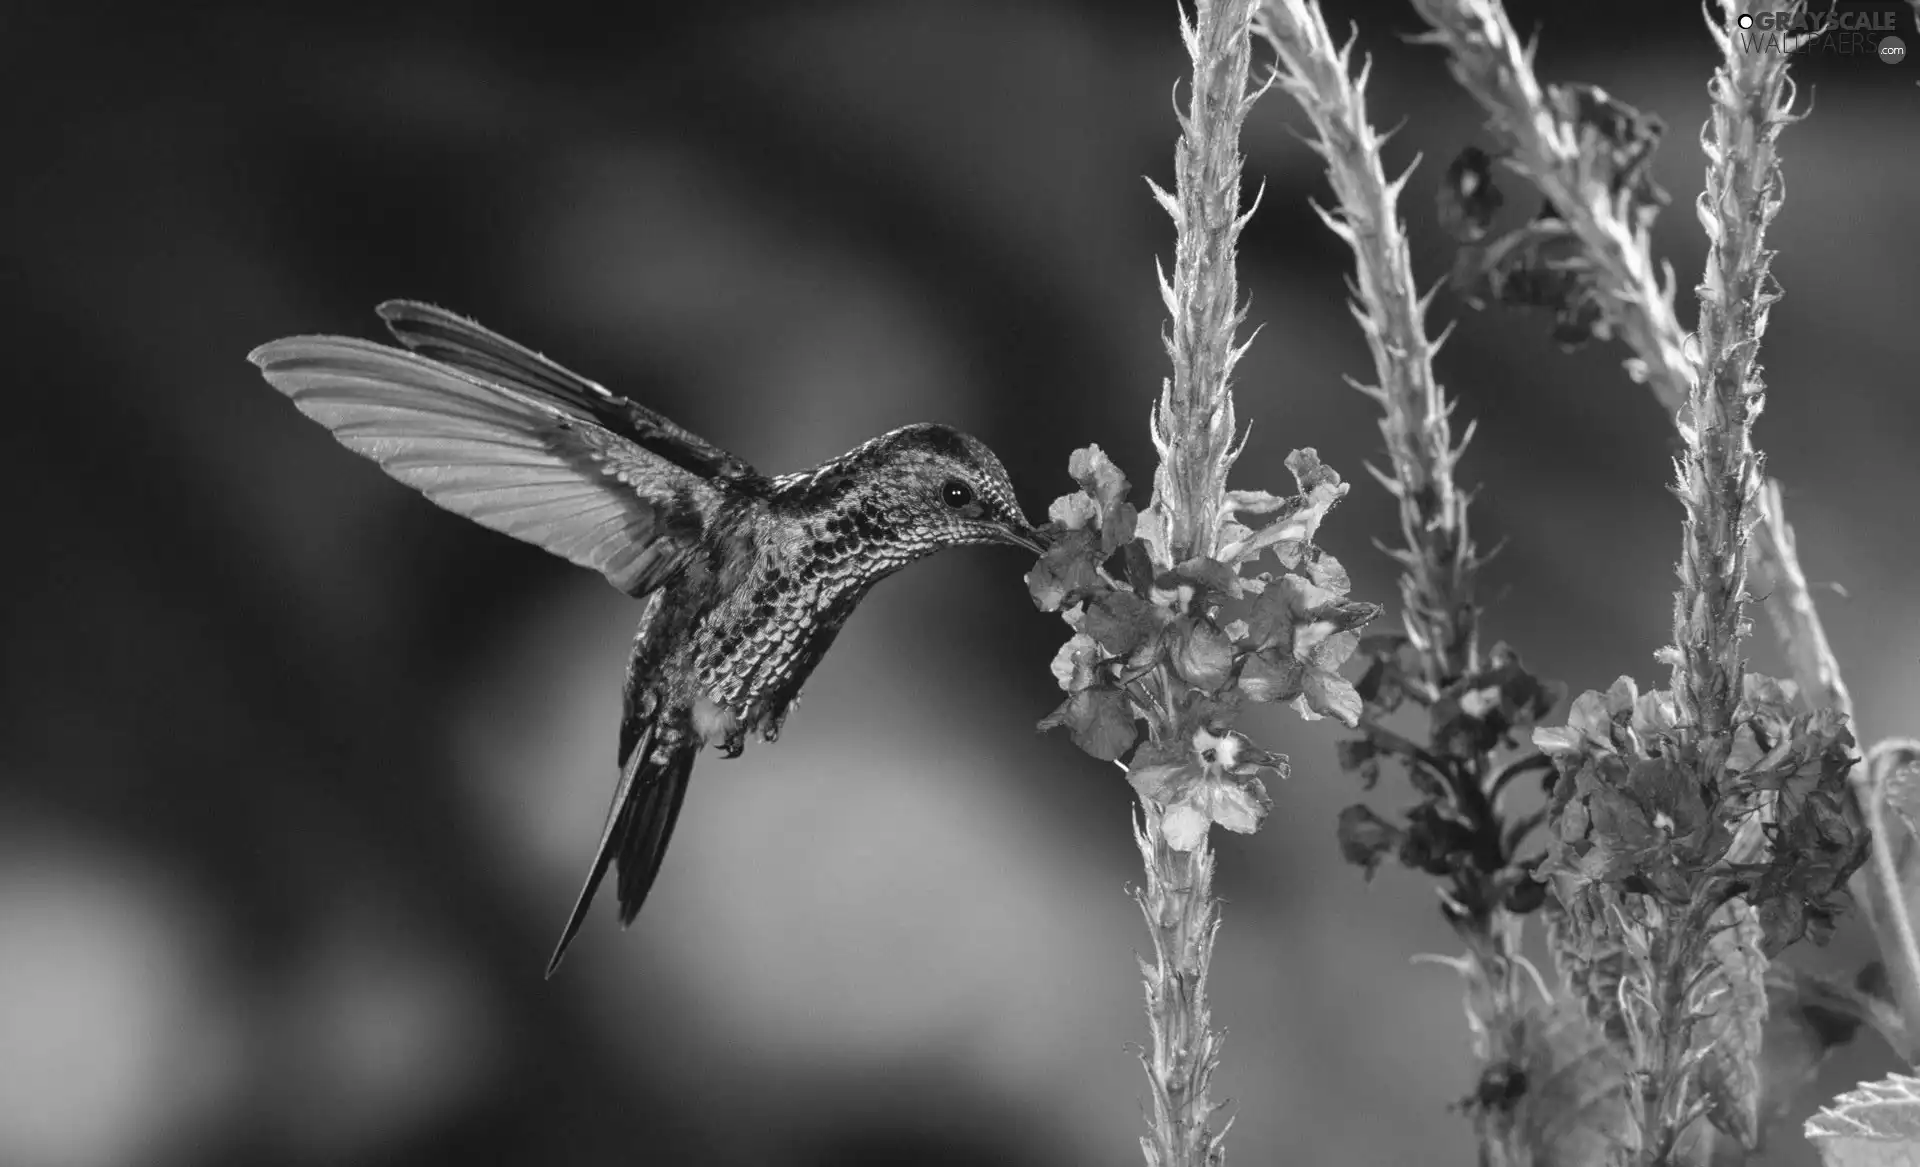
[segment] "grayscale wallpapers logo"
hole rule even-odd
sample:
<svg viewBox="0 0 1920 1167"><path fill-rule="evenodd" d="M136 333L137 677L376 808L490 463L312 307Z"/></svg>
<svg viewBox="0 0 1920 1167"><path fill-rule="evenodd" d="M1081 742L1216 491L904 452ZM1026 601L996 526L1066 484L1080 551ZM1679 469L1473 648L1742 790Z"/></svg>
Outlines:
<svg viewBox="0 0 1920 1167"><path fill-rule="evenodd" d="M1876 57L1885 64L1898 64L1906 58L1906 42L1896 34L1899 14L1891 8L1877 11L1770 12L1741 15L1738 20L1740 47L1746 51L1801 55L1818 53L1845 56Z"/></svg>

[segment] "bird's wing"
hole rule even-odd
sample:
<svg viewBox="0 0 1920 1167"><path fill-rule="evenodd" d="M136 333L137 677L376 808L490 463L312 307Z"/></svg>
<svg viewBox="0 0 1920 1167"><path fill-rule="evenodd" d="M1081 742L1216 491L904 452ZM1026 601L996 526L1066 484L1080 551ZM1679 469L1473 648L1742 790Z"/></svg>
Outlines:
<svg viewBox="0 0 1920 1167"><path fill-rule="evenodd" d="M409 350L555 405L574 415L593 422L680 467L701 476L728 480L746 486L762 480L750 464L687 430L658 413L610 390L472 321L435 306L416 301L389 300L376 309L395 337Z"/></svg>
<svg viewBox="0 0 1920 1167"><path fill-rule="evenodd" d="M622 590L637 596L657 587L696 547L705 519L726 502L726 485L698 475L547 400L415 354L359 339L301 335L268 343L249 355L268 381L348 447L444 508L601 573Z"/></svg>

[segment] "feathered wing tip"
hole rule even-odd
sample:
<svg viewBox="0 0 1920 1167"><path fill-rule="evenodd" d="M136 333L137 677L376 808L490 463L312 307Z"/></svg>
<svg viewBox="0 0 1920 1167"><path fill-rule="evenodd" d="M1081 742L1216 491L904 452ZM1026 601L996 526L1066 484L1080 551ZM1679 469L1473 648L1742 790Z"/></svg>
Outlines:
<svg viewBox="0 0 1920 1167"><path fill-rule="evenodd" d="M467 373L504 384L602 426L680 468L701 477L750 484L759 480L758 472L745 461L678 425L674 421L473 321L433 305L410 300L388 300L376 309L396 339L407 349Z"/></svg>
<svg viewBox="0 0 1920 1167"><path fill-rule="evenodd" d="M448 510L605 575L617 588L637 595L668 574L697 541L701 509L718 506L720 496L714 484L563 407L536 388L500 381L407 351L353 338L297 335L261 346L249 356L268 382L350 449L377 462L392 476Z"/></svg>
<svg viewBox="0 0 1920 1167"><path fill-rule="evenodd" d="M595 860L544 974L551 979L581 927L611 864L618 863L619 920L625 928L637 915L659 873L668 843L683 803L699 741L681 730L661 731L650 725L625 761Z"/></svg>

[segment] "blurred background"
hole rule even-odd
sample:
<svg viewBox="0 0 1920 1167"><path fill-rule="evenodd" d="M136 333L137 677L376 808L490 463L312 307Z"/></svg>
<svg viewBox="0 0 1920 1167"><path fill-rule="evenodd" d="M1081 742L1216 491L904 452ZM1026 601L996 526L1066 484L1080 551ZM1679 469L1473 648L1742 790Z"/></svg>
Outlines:
<svg viewBox="0 0 1920 1167"><path fill-rule="evenodd" d="M0 429L8 541L0 743L0 1166L1136 1163L1145 1083L1127 1044L1142 1039L1129 789L1117 773L1032 727L1059 699L1047 666L1065 632L1027 601L1016 552L954 552L880 586L839 641L779 744L704 764L647 912L623 935L604 901L553 983L540 972L589 860L611 786L620 688L636 607L589 574L435 509L303 419L244 362L250 347L293 331L379 335L373 304L398 295L449 305L667 413L767 470L799 469L909 420L960 424L1004 455L1033 515L1066 490L1068 452L1097 441L1145 488L1152 470L1146 411L1166 368L1153 266L1173 237L1140 176L1171 182L1172 87L1185 73L1172 0L687 5L646 15L573 4L152 5L15 1L0 11L0 316L12 423ZM1920 554L1911 538L1920 396L1914 393L1920 64L1824 59L1795 67L1817 103L1784 140L1787 187L1760 438L1787 497L1825 614L1869 737L1920 730ZM1333 816L1357 795L1333 764L1334 732L1263 712L1250 728L1296 765L1261 835L1217 835L1225 922L1213 981L1236 1163L1469 1164L1469 1126L1449 1108L1474 1087L1455 976L1411 956L1455 949L1426 880L1389 868L1369 887L1336 853ZM1440 373L1480 432L1463 468L1481 542L1509 541L1486 575L1487 631L1578 692L1625 673L1660 682L1678 532L1667 421L1609 348L1562 355L1544 317L1476 313L1443 294L1432 323L1460 320ZM1248 180L1269 186L1242 253L1257 340L1237 384L1252 436L1237 484L1290 489L1282 457L1308 444L1357 485L1323 531L1365 598L1393 600L1391 503L1361 468L1381 447L1370 403L1340 382L1371 370L1341 294L1349 257L1309 211L1325 180L1277 93L1247 127ZM1542 77L1596 82L1672 126L1655 171L1675 197L1657 239L1679 273L1685 322L1704 247L1692 214L1711 50L1694 5L1514 3L1515 26L1542 29ZM1405 203L1423 279L1448 269L1430 194L1479 121L1404 6L1331 2L1330 18L1360 22L1378 123L1409 120L1388 161L1427 157ZM1827 1068L1803 1109L1894 1062L1868 1035ZM1856 968L1871 946L1856 923L1809 963ZM1756 665L1783 671L1762 621ZM1811 1162L1792 1135L1771 1163Z"/></svg>

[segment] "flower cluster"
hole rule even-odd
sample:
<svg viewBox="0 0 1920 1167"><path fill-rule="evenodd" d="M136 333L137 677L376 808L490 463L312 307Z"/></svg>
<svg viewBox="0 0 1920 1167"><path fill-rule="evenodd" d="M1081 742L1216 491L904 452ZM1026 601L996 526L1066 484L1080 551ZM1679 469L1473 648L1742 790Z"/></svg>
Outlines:
<svg viewBox="0 0 1920 1167"><path fill-rule="evenodd" d="M1588 691L1573 703L1567 727L1536 729L1533 740L1555 763L1557 777L1550 794L1551 843L1543 872L1564 902L1596 883L1652 898L1673 908L1709 912L1737 896L1757 910L1762 950L1769 958L1803 936L1824 943L1844 902L1846 880L1866 858L1868 837L1846 792L1853 740L1844 719L1834 712L1794 713L1795 684L1748 674L1725 758L1705 766L1695 736L1681 731L1673 694L1658 689L1641 695L1630 678L1621 678L1605 693ZM1756 823L1761 847L1735 846L1748 822Z"/></svg>
<svg viewBox="0 0 1920 1167"><path fill-rule="evenodd" d="M1097 446L1075 451L1068 469L1081 490L1056 500L1049 511L1050 548L1028 578L1031 595L1042 611L1059 611L1074 632L1055 658L1052 669L1067 697L1040 728L1065 727L1082 750L1097 758L1123 763L1137 792L1161 807L1163 833L1175 850L1192 850L1214 822L1241 833L1255 830L1271 806L1260 775L1286 775L1287 759L1262 751L1230 726L1248 703L1288 702L1307 719L1329 716L1355 726L1361 711L1360 695L1337 671L1359 646L1359 629L1380 614L1380 606L1348 599L1349 579L1341 565L1311 542L1320 521L1349 488L1308 448L1288 457L1299 491L1288 498L1260 492L1230 492L1216 542L1218 557L1198 556L1173 564L1167 522L1156 508L1142 514L1127 502L1128 480ZM1241 568L1270 551L1278 569L1242 577ZM1257 531L1234 516L1269 516Z"/></svg>
<svg viewBox="0 0 1920 1167"><path fill-rule="evenodd" d="M1406 811L1402 824L1386 821L1362 804L1349 807L1340 815L1339 836L1343 856L1372 873L1390 855L1409 868L1452 879L1451 909L1472 916L1496 906L1524 915L1542 904L1544 889L1531 874L1537 859L1517 860L1516 849L1541 820L1538 815L1505 820L1498 801L1515 778L1546 767L1539 754L1523 753L1496 773L1491 763L1524 748L1522 734L1561 703L1565 687L1534 676L1510 647L1496 644L1483 668L1438 687L1424 678L1420 654L1402 633L1366 636L1359 649L1369 663L1356 688L1366 706L1365 737L1339 743L1341 768L1358 775L1369 790L1377 783L1384 759L1403 766L1420 801ZM1409 703L1426 710L1429 723L1427 742L1419 745L1381 728L1381 721Z"/></svg>
<svg viewBox="0 0 1920 1167"><path fill-rule="evenodd" d="M1468 147L1450 164L1437 196L1441 223L1460 247L1449 283L1475 309L1493 301L1510 306L1547 308L1555 312L1554 340L1570 348L1612 335L1602 294L1586 246L1551 200L1544 200L1534 219L1500 233L1494 230L1494 217L1505 201L1492 175L1495 158L1477 147ZM1578 148L1574 176L1582 189L1605 190L1620 210L1619 219L1636 230L1647 230L1670 199L1651 177L1651 160L1664 131L1663 123L1589 84L1549 86L1545 109Z"/></svg>

